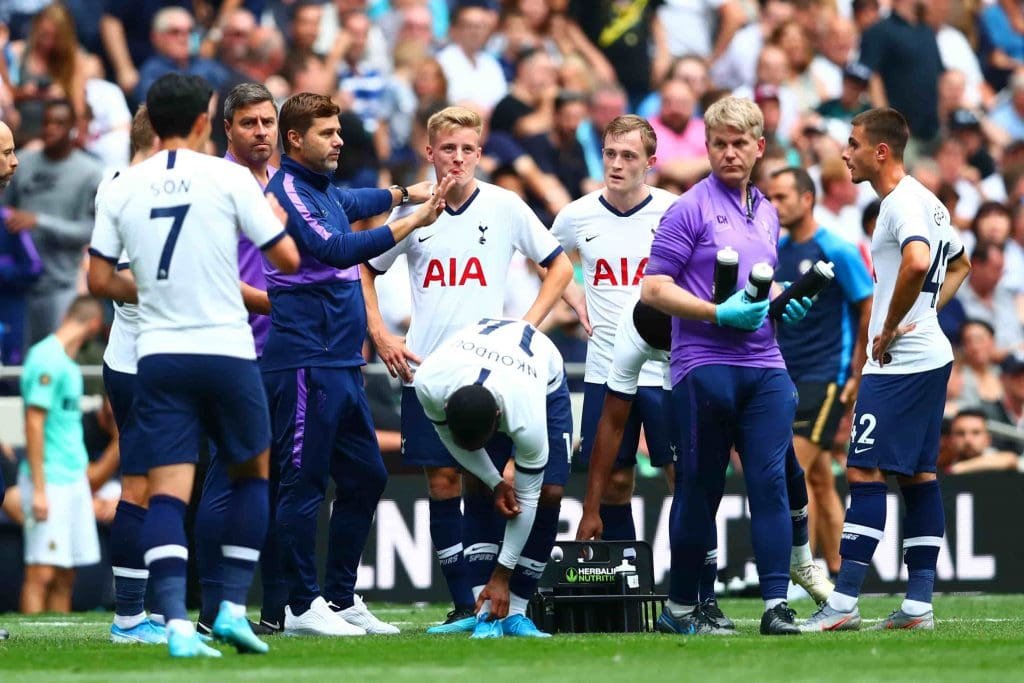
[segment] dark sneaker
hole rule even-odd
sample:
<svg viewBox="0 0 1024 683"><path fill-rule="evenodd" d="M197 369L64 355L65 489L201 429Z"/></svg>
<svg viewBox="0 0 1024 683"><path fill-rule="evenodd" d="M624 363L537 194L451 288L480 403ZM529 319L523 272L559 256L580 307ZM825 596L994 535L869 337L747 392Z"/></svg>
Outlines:
<svg viewBox="0 0 1024 683"><path fill-rule="evenodd" d="M283 618L277 621L273 621L262 619L258 622L254 622L250 621L252 632L258 636L267 636L279 634L284 630L283 623Z"/></svg>
<svg viewBox="0 0 1024 683"><path fill-rule="evenodd" d="M709 617L698 607L693 613L676 618L668 609L664 608L656 624L656 630L663 633L687 635L734 635L734 632L721 627Z"/></svg>
<svg viewBox="0 0 1024 683"><path fill-rule="evenodd" d="M783 602L764 612L760 624L760 633L763 635L798 635L802 632L797 626L795 622L795 611L790 608L786 602Z"/></svg>
<svg viewBox="0 0 1024 683"><path fill-rule="evenodd" d="M717 624L721 628L731 630L735 630L735 625L733 621L726 616L719 606L716 598L712 598L703 602L700 606L706 616Z"/></svg>
<svg viewBox="0 0 1024 683"><path fill-rule="evenodd" d="M447 614L446 620L441 624L429 627L425 632L429 634L442 634L468 632L472 632L476 629L477 623L477 617L473 609L469 608L455 608Z"/></svg>

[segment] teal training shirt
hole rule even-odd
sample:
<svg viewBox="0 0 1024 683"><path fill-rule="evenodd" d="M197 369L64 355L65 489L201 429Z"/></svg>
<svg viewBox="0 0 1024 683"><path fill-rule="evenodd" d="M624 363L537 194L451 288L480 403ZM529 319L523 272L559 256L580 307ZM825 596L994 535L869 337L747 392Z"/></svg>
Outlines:
<svg viewBox="0 0 1024 683"><path fill-rule="evenodd" d="M44 447L43 458L45 481L51 484L68 484L80 481L87 469L88 457L84 442L80 401L83 391L83 380L80 368L67 354L61 342L52 334L29 349L21 379L21 392L26 407L36 407L47 411L44 428ZM29 476L28 462L21 464L23 475Z"/></svg>

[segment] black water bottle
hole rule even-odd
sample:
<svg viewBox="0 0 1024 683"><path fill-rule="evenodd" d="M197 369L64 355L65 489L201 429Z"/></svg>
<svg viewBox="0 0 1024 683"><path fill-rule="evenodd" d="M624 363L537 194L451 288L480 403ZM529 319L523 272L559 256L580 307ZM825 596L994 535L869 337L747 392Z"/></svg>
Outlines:
<svg viewBox="0 0 1024 683"><path fill-rule="evenodd" d="M748 300L753 302L766 300L769 294L774 274L773 268L767 263L762 262L754 265L751 270L745 290Z"/></svg>
<svg viewBox="0 0 1024 683"><path fill-rule="evenodd" d="M737 252L727 245L719 250L716 255L712 297L715 304L720 304L730 297L735 290L737 285L739 256Z"/></svg>
<svg viewBox="0 0 1024 683"><path fill-rule="evenodd" d="M779 320L785 311L786 306L790 300L805 297L813 299L833 281L835 276L832 263L819 260L796 281L773 301L769 308L769 315L772 319Z"/></svg>

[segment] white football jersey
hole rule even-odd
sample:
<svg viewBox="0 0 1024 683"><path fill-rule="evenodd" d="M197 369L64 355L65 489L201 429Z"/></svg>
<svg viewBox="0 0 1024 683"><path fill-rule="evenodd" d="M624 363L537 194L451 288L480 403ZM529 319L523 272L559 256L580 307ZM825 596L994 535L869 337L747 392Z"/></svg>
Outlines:
<svg viewBox="0 0 1024 683"><path fill-rule="evenodd" d="M485 320L455 332L431 354L425 358L415 373L414 384L418 398L428 419L441 424L445 419L445 403L458 388L480 382L495 396L501 413L499 431L508 435L515 443L517 463L546 463L548 455L546 396L560 388L564 376L563 359L554 344L542 333L525 321L507 318ZM453 457L459 458L458 448L452 451Z"/></svg>
<svg viewBox="0 0 1024 683"><path fill-rule="evenodd" d="M660 384L664 390L672 390L669 368L669 352L653 348L642 338L634 323L633 310L638 299L634 299L621 313L615 333L613 348L613 358L607 374L606 386L610 391L634 398L637 393L642 369L654 364L662 369L662 380Z"/></svg>
<svg viewBox="0 0 1024 683"><path fill-rule="evenodd" d="M138 309L136 304L114 302L114 317L102 361L114 371L135 375L137 368L136 343L138 328ZM95 199L95 216L104 211L104 198L109 185L117 181L124 170L120 168L112 176L104 179L98 187ZM122 250L117 266L118 271L129 267L127 254Z"/></svg>
<svg viewBox="0 0 1024 683"><path fill-rule="evenodd" d="M603 198L603 189L592 192L573 202L560 211L554 222L552 233L565 250L578 250L583 265L587 309L593 331L587 350L585 382L601 384L606 381L612 361L617 323L624 308L630 307L639 295L641 282L649 256L654 234L664 213L676 199L676 195L658 188L650 188L650 196L636 207L624 213L618 211ZM641 371L639 382L641 386L658 386L662 385L663 369L657 362L649 362Z"/></svg>
<svg viewBox="0 0 1024 683"><path fill-rule="evenodd" d="M109 260L126 251L139 293L139 315L138 358L160 353L208 354L255 359L255 349L239 287L237 249L239 228L256 245L267 245L284 235L282 227L247 168L226 160L183 149L161 152L124 172L104 193L103 212L97 215L90 251Z"/></svg>
<svg viewBox="0 0 1024 683"><path fill-rule="evenodd" d="M958 233L951 226L948 212L942 203L916 179L907 174L882 201L871 246L871 253L875 274L874 302L869 325L868 344L868 360L862 372L877 374L902 374L922 372L941 367L954 360L951 345L941 330L936 313L939 292L945 277L947 263L961 254L964 248ZM930 245L931 262L922 291L900 325L915 324L915 329L897 338L888 349L893 359L882 366L870 359L872 340L881 333L890 305L902 259L902 249L906 243L915 239Z"/></svg>
<svg viewBox="0 0 1024 683"><path fill-rule="evenodd" d="M543 263L561 251L558 243L518 195L494 185L478 181L478 190L456 213L448 209L432 225L415 231L388 251L368 262L369 267L379 274L387 271L401 253L407 255L412 301L412 315L406 343L410 350L422 358L430 354L455 332L484 318L502 318L509 265L516 250L537 263ZM392 221L415 210L415 206L397 206L388 219Z"/></svg>

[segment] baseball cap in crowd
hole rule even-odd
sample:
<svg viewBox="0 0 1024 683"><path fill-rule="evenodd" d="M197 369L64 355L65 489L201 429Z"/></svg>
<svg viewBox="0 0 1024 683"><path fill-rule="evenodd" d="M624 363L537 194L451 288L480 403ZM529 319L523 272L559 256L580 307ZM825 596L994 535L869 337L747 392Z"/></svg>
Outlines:
<svg viewBox="0 0 1024 683"><path fill-rule="evenodd" d="M1005 374L1015 374L1024 372L1024 351L1018 350L1007 355L1000 365L1001 371Z"/></svg>
<svg viewBox="0 0 1024 683"><path fill-rule="evenodd" d="M862 85L868 85L872 71L868 66L858 62L852 62L847 64L843 71L843 77Z"/></svg>
<svg viewBox="0 0 1024 683"><path fill-rule="evenodd" d="M950 114L949 122L949 126L952 131L956 131L972 129L980 129L981 125L977 116L971 111L967 109L957 109Z"/></svg>
<svg viewBox="0 0 1024 683"><path fill-rule="evenodd" d="M770 100L779 101L779 91L776 86L769 84L759 84L754 89L754 102L758 104Z"/></svg>

